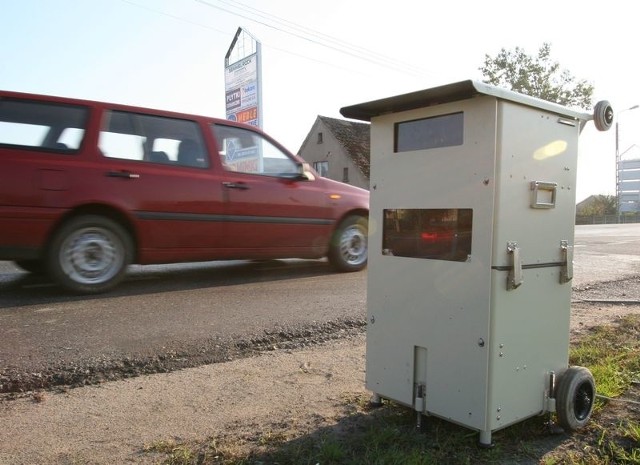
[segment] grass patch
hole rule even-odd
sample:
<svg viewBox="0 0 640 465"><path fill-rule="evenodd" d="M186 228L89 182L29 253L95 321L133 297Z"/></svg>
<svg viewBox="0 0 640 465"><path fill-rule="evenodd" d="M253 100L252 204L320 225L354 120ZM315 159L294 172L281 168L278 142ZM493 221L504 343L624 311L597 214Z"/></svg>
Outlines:
<svg viewBox="0 0 640 465"><path fill-rule="evenodd" d="M213 439L197 444L181 444L161 441L144 450L164 455L164 463L170 465L200 464L205 465L353 465L510 464L589 465L611 464L640 465L640 424L637 412L633 414L627 404L600 399L590 422L584 430L571 434L551 435L547 415L535 417L494 433L495 448L486 450L477 448L477 432L434 418L427 418L422 432L416 428L416 414L411 410L386 401L382 408L372 409L368 403L368 393L344 394L341 400L341 411L337 424L324 424L310 431L273 430L245 439ZM620 319L615 325L597 328L571 347L570 364L588 367L593 372L599 394L607 397L630 396L640 400L640 386L634 385L640 378L640 316L634 315Z"/></svg>
<svg viewBox="0 0 640 465"><path fill-rule="evenodd" d="M163 440L144 446L143 451L149 453L157 453L167 456L163 463L170 465L185 465L195 463L194 461L197 455L192 444L178 443L172 440L168 441Z"/></svg>
<svg viewBox="0 0 640 465"><path fill-rule="evenodd" d="M609 397L617 397L627 390L632 381L640 379L640 341L637 337L640 333L640 318L635 315L623 317L617 325L597 327L592 333L581 340L570 352L570 364L588 367L593 374L599 394Z"/></svg>

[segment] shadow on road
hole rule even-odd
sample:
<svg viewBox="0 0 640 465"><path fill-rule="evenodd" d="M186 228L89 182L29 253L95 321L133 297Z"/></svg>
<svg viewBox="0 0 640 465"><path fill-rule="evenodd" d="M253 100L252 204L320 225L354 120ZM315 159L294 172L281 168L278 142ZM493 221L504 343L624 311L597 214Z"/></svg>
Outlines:
<svg viewBox="0 0 640 465"><path fill-rule="evenodd" d="M48 277L17 271L13 273L0 272L0 308L15 307L46 303L68 302L150 294L256 283L326 275L335 273L325 260L268 260L262 261L211 262L165 265L131 266L125 280L111 292L95 295L75 295L64 290L51 281Z"/></svg>

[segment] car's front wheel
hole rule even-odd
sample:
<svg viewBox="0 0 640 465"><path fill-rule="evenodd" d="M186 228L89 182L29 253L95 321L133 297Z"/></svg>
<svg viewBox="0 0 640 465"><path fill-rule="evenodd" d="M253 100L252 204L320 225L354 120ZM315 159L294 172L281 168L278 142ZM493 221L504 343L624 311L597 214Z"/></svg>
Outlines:
<svg viewBox="0 0 640 465"><path fill-rule="evenodd" d="M353 215L348 217L340 223L333 236L330 245L328 257L331 264L336 270L349 272L358 271L366 267L368 256L368 243L367 239L368 229L368 220L366 217Z"/></svg>
<svg viewBox="0 0 640 465"><path fill-rule="evenodd" d="M130 236L122 226L112 220L105 217L94 215L87 215L74 218L63 225L55 235L48 250L47 265L52 278L65 288L78 293L92 294L106 291L117 285L123 279L127 266L132 262L132 242Z"/></svg>

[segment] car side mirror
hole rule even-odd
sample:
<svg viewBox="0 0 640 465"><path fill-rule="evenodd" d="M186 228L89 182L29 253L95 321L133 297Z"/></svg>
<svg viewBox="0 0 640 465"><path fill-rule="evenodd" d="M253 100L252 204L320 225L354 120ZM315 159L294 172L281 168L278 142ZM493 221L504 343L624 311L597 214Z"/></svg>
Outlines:
<svg viewBox="0 0 640 465"><path fill-rule="evenodd" d="M311 167L309 163L305 162L303 163L299 163L298 166L299 173L301 178L310 181L314 181L316 178L311 169Z"/></svg>

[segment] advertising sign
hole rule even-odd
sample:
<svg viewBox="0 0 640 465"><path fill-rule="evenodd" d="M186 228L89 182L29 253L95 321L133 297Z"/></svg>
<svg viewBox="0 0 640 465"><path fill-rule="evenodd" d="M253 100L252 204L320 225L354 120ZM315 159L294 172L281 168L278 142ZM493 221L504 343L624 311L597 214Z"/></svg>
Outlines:
<svg viewBox="0 0 640 465"><path fill-rule="evenodd" d="M225 78L226 112L227 119L252 125L262 127L261 115L260 52L260 43L248 33L239 28L225 58Z"/></svg>
<svg viewBox="0 0 640 465"><path fill-rule="evenodd" d="M256 173L261 171L260 162L260 152L258 146L243 148L238 148L232 140L228 142L226 149L226 162L229 167L236 171L245 172Z"/></svg>
<svg viewBox="0 0 640 465"><path fill-rule="evenodd" d="M228 120L251 125L262 128L261 78L261 51L260 42L242 28L238 28L225 57L225 74L226 116ZM259 146L239 148L230 143L224 148L226 155L226 162L231 169L244 172L260 172L262 167L262 154Z"/></svg>

